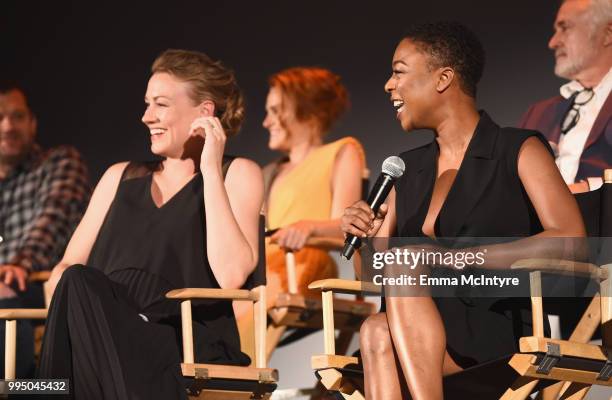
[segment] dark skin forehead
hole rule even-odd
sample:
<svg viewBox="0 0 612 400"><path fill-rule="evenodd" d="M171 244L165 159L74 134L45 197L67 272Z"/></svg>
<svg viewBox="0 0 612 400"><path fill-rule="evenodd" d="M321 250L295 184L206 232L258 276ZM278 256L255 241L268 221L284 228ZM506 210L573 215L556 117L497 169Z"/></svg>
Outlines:
<svg viewBox="0 0 612 400"><path fill-rule="evenodd" d="M412 40L409 38L405 38L397 45L392 62L392 68L403 66L409 67L422 62L430 71L433 63L430 55L425 52L422 45L417 42Z"/></svg>

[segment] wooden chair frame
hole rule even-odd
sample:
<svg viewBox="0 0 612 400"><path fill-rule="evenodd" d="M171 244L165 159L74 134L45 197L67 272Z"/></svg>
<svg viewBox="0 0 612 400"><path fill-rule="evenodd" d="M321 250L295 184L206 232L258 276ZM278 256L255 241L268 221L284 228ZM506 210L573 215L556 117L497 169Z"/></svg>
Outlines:
<svg viewBox="0 0 612 400"><path fill-rule="evenodd" d="M508 363L520 376L500 399L507 400L523 400L529 396L540 380L556 381L560 384L550 386L542 391L539 398L556 399L567 394L565 398L575 400L584 398L592 384L612 386L612 379L605 381L597 379L598 373L553 367L547 375L536 372L543 355L547 353L549 343L560 346L560 357L574 357L606 363L612 341L612 264L599 267L593 264L554 260L531 259L517 261L511 268L518 270L530 270L530 284L534 333L532 337L521 338L519 345L521 353L513 355ZM335 347L333 293L358 293L380 295L381 288L369 282L349 281L337 279L330 279L313 282L308 288L322 291L324 335L324 354L311 356L311 365L322 384L329 390L338 393L345 399L364 399L362 373L360 359L356 357L337 355ZM595 296L570 340L566 341L544 338L543 306L541 294L541 272L548 272L576 276L588 276L600 281L601 295ZM600 324L605 333L603 346L586 344Z"/></svg>
<svg viewBox="0 0 612 400"><path fill-rule="evenodd" d="M276 299L274 304L267 312L273 324L268 327L267 355L268 361L287 328L323 329L322 321L323 309L321 299L307 298L298 292L295 256L293 252L287 251L285 256L288 287L288 292L279 294ZM340 334L339 340L344 351L346 351L354 333L359 331L361 323L370 315L376 312L376 307L373 303L365 302L360 299L353 300L343 299L334 299L334 306L337 313L335 317ZM307 241L306 247L314 247L328 251L337 251L342 249L344 242L341 238L312 238Z"/></svg>
<svg viewBox="0 0 612 400"><path fill-rule="evenodd" d="M5 368L5 375L4 379L15 379L16 369L17 320L42 319L46 319L49 305L50 299L46 285L44 285L45 297L45 303L47 308L41 309L0 309L0 320L5 320L5 358L4 362ZM28 278L28 282L46 282L50 276L50 271L31 272Z"/></svg>
<svg viewBox="0 0 612 400"><path fill-rule="evenodd" d="M322 294L323 326L324 334L324 354L311 356L311 366L320 381L327 390L338 393L345 399L358 400L365 399L360 389L364 386L361 374L360 360L356 357L336 354L336 343L334 317L334 293L340 293L370 295L381 295L381 287L368 282L353 281L338 279L327 279L310 283L309 288L313 290L320 290Z"/></svg>
<svg viewBox="0 0 612 400"><path fill-rule="evenodd" d="M288 287L288 291L277 296L273 305L267 312L272 322L268 328L266 357L269 361L274 351L281 341L281 339L288 328L319 330L323 328L322 322L323 310L320 299L307 298L298 292L298 287L295 256L293 252L287 251L285 255L285 262ZM376 312L377 308L374 304L364 301L357 296L357 300L334 299L336 314L336 326L340 332L338 337L339 351L343 353L347 351L354 333L359 331L362 322L370 315ZM307 240L305 247L312 247L327 251L342 251L344 244L344 239L327 237L312 237ZM365 167L362 172L362 198L367 198L368 192L370 171Z"/></svg>
<svg viewBox="0 0 612 400"><path fill-rule="evenodd" d="M278 370L267 368L266 349L266 287L262 285L251 290L233 289L213 289L191 288L172 290L166 294L166 298L175 299L181 301L181 315L184 359L181 365L183 376L192 378L193 382L189 391L189 395L199 399L268 399L278 383ZM254 332L256 353L255 354L255 367L230 366L211 364L199 364L194 362L194 351L193 332L191 312L191 302L195 299L210 299L234 301L249 301L253 303L253 309L255 325ZM248 386L249 390L229 389L222 388L220 384L215 384L215 380L231 387L238 383Z"/></svg>
<svg viewBox="0 0 612 400"><path fill-rule="evenodd" d="M191 288L174 290L167 293L166 298L181 300L181 315L184 359L181 368L183 376L192 378L194 382L188 391L189 395L199 399L229 400L234 399L268 399L278 383L278 370L266 368L265 344L266 338L266 297L265 286L261 285L251 290L211 289ZM255 322L256 367L247 367L210 364L194 364L194 350L191 310L192 299L218 299L248 301L253 302L253 310ZM5 320L6 327L5 350L5 379L15 379L17 324L18 319L47 319L48 308L43 309L0 309L0 318ZM43 281L48 280L49 272L31 274L30 280ZM233 390L226 390L223 386L238 388Z"/></svg>
<svg viewBox="0 0 612 400"><path fill-rule="evenodd" d="M571 400L583 399L592 385L612 386L612 377L606 380L600 379L599 375L606 371L612 376L612 263L602 266L565 260L547 259L529 259L516 261L510 269L530 271L530 292L533 321L533 336L521 338L519 344L520 353L513 355L507 363L520 375L502 396L501 400L525 400L542 380L557 382L539 391L538 400L564 399ZM308 288L322 291L324 338L324 354L312 356L311 365L322 384L329 390L337 393L346 399L363 399L363 374L360 360L356 357L337 355L335 350L333 293L356 293L380 295L381 288L369 282L350 281L335 279L327 279L311 283ZM544 337L544 318L541 288L541 276L543 272L570 276L589 277L599 282L600 293L595 296L568 340L555 340ZM555 366L554 361L545 375L537 370L547 354L548 361L556 359L579 359L597 363L602 366L602 371L598 372ZM601 346L588 344L597 327L601 327L603 340ZM612 184L612 168L604 172L604 182ZM554 349L554 356L550 354L550 349Z"/></svg>
<svg viewBox="0 0 612 400"><path fill-rule="evenodd" d="M612 376L612 263L599 267L593 264L545 259L518 260L511 268L518 270L530 270L530 289L533 324L533 336L521 338L519 344L520 353L513 356L509 362L510 366L519 374L518 378L502 397L503 400L522 400L528 397L540 380L549 380L560 382L547 389L547 393L541 393L540 398L559 398L576 400L584 398L593 384L612 387L612 378L601 379L606 369ZM576 329L569 340L557 340L544 337L543 305L541 289L541 276L543 272L576 276L586 276L599 282L600 292L594 298L579 324L580 329ZM564 359L579 359L601 364L603 369L599 372L568 366L556 365ZM598 324L602 330L602 345L593 345L587 343Z"/></svg>

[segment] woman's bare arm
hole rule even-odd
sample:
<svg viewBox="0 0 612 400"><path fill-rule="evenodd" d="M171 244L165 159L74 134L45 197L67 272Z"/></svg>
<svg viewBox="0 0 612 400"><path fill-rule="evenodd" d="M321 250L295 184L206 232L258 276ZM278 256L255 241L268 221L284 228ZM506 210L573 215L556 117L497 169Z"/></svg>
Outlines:
<svg viewBox="0 0 612 400"><path fill-rule="evenodd" d="M584 237L586 232L580 211L575 199L568 189L559 172L553 158L540 140L535 137L531 137L524 142L519 152L518 159L518 171L519 177L537 214L543 229L540 233L530 237L503 244L486 246L487 251L484 264L478 267L493 269L506 269L514 262L520 259L531 258L566 258L580 261L584 259L586 252Z"/></svg>
<svg viewBox="0 0 612 400"><path fill-rule="evenodd" d="M64 270L71 265L86 263L101 226L104 220L116 193L122 174L128 163L125 162L112 165L105 173L97 184L85 213L72 236L68 244L62 260L56 265L47 284L52 293Z"/></svg>
<svg viewBox="0 0 612 400"><path fill-rule="evenodd" d="M263 255L258 255L259 227L259 216L263 200L263 178L260 167L252 161L242 158L237 158L231 164L224 183L222 175L218 174L208 174L205 178L206 183L204 187L208 257L213 274L222 288L240 288L257 264L258 257Z"/></svg>

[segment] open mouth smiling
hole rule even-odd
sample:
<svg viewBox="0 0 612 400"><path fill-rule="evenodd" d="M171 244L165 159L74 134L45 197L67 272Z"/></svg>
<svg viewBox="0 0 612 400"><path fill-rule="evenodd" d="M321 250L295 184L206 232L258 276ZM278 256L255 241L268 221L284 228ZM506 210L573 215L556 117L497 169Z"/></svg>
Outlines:
<svg viewBox="0 0 612 400"><path fill-rule="evenodd" d="M402 112L404 107L404 102L401 100L393 100L393 106L398 114Z"/></svg>

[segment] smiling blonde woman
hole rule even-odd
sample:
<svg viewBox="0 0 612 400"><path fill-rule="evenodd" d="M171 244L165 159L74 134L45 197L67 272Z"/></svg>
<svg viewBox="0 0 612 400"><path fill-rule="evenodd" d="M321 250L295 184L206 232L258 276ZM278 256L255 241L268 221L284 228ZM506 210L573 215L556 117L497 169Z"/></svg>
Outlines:
<svg viewBox="0 0 612 400"><path fill-rule="evenodd" d="M226 138L239 130L244 114L242 96L231 71L202 53L182 50L168 50L155 60L145 96L146 108L142 120L149 130L152 153L162 157L162 161L145 163L127 162L111 166L100 180L85 215L72 238L61 262L54 268L50 283L57 286L50 307L39 373L40 378L70 378L70 396L80 399L187 399L180 368L180 303L164 298L169 290L186 287L240 288L258 262L258 222L263 196L262 172L255 163L243 158L232 159L223 155ZM240 350L239 338L231 304L213 302L193 306L196 362L248 364L249 360Z"/></svg>

